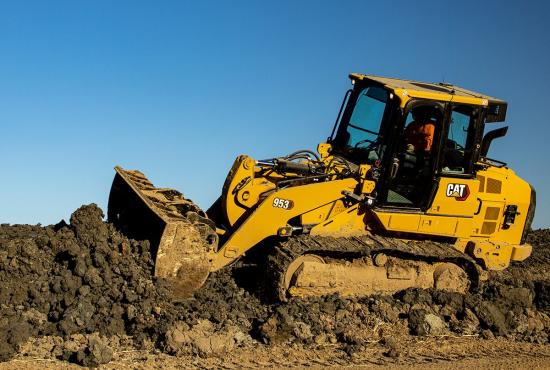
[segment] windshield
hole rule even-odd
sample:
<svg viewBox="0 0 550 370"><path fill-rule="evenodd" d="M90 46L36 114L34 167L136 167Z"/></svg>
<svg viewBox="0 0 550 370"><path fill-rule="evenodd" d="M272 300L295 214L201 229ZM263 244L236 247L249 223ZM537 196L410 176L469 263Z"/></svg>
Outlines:
<svg viewBox="0 0 550 370"><path fill-rule="evenodd" d="M370 86L361 90L357 95L352 112L346 114L349 118L347 124L344 118L336 139L339 147L349 154L360 157L359 160L364 163L372 163L380 158L382 148L380 142L381 137L379 133L385 110L388 97L388 93L384 88L376 86Z"/></svg>

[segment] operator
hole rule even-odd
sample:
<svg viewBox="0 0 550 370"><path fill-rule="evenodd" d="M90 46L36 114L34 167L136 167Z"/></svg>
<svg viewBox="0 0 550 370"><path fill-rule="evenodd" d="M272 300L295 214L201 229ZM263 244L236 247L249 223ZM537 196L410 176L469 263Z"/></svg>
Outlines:
<svg viewBox="0 0 550 370"><path fill-rule="evenodd" d="M430 152L432 147L435 130L435 124L430 118L430 113L424 108L423 107L412 110L413 121L406 127L404 132L407 145L407 151L412 152Z"/></svg>

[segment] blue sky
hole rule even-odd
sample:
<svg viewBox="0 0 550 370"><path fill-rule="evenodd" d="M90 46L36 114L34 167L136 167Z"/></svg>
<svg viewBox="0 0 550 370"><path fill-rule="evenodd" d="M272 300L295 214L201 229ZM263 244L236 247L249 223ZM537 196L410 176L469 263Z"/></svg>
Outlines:
<svg viewBox="0 0 550 370"><path fill-rule="evenodd" d="M69 216L80 204L95 202L105 209L115 164L142 170L157 185L177 188L206 208L218 196L224 179L236 155L243 153L259 158L282 155L301 148L313 148L329 135L344 92L349 88L348 72L358 72L456 84L507 100L509 135L493 144L491 156L505 161L537 189L538 203L535 227L550 227L549 192L550 122L547 109L550 99L550 32L547 27L550 7L545 1L522 2L360 1L199 1L193 2L175 1L16 1L0 3L0 112L1 142L0 223L54 223Z"/></svg>

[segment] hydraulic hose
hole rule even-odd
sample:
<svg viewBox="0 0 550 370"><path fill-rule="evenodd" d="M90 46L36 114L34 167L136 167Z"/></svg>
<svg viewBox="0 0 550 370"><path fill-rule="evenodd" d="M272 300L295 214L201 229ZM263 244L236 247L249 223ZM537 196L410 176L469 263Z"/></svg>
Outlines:
<svg viewBox="0 0 550 370"><path fill-rule="evenodd" d="M290 154L283 158L287 159L291 158L299 154L303 154L306 153L310 154L314 157L319 161L321 160L318 154L310 150L299 150Z"/></svg>

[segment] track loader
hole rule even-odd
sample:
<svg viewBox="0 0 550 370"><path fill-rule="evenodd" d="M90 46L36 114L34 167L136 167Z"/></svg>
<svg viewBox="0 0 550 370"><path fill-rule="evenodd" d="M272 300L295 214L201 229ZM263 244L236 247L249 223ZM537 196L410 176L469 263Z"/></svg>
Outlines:
<svg viewBox="0 0 550 370"><path fill-rule="evenodd" d="M210 274L246 257L257 262L263 272L261 278L272 297L284 301L290 297L333 294L352 296L395 292L412 286L463 291L476 288L485 271L505 269L512 261L522 261L532 253L525 239L535 213L535 190L503 162L487 156L492 139L506 135L507 127L485 132L486 124L505 121L507 106L505 101L445 83L431 83L351 73L352 88L346 92L330 137L314 151L300 150L285 156L260 160L243 155L237 157L223 185L221 195L206 212L174 189L155 187L140 171L117 168L109 199L108 219L131 237L150 240L155 261L155 275L170 282L175 300L186 298L202 286Z"/></svg>

